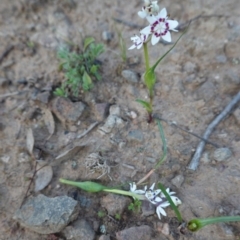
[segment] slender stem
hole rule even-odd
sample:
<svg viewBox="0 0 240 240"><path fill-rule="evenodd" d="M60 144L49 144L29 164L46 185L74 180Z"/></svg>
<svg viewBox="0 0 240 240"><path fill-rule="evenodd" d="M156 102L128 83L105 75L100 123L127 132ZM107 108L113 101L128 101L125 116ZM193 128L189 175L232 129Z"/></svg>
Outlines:
<svg viewBox="0 0 240 240"><path fill-rule="evenodd" d="M149 60L149 56L148 51L147 42L143 43L144 55L146 68L146 72L150 67Z"/></svg>
<svg viewBox="0 0 240 240"><path fill-rule="evenodd" d="M163 155L157 164L156 163L155 169L157 169L165 160L167 156L167 148L166 139L164 133L163 128L159 119L156 119L158 126L160 134L161 140L162 140L163 148Z"/></svg>
<svg viewBox="0 0 240 240"><path fill-rule="evenodd" d="M136 198L140 200L144 200L146 199L144 195L141 195L133 193L129 191L127 191L116 189L103 189L103 191L117 194L129 196Z"/></svg>

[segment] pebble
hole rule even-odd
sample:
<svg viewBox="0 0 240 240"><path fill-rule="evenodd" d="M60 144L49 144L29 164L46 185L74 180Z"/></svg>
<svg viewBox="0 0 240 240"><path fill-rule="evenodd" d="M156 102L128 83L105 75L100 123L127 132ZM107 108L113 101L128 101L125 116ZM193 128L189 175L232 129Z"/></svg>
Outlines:
<svg viewBox="0 0 240 240"><path fill-rule="evenodd" d="M2 162L7 163L9 162L10 158L10 156L6 155L5 155L0 158Z"/></svg>
<svg viewBox="0 0 240 240"><path fill-rule="evenodd" d="M101 199L101 205L102 207L107 209L108 214L113 215L119 214L121 215L126 207L130 202L130 199L127 198L123 196L113 194L109 194L107 195Z"/></svg>
<svg viewBox="0 0 240 240"><path fill-rule="evenodd" d="M184 181L184 176L182 175L178 175L171 180L172 184L176 186L178 188L180 188L182 184Z"/></svg>
<svg viewBox="0 0 240 240"><path fill-rule="evenodd" d="M140 79L139 75L135 72L131 70L123 70L121 74L124 79L125 79L130 83L138 83Z"/></svg>
<svg viewBox="0 0 240 240"><path fill-rule="evenodd" d="M27 200L27 201L21 208L17 210L14 216L14 219L19 222L21 226L25 227L32 231L42 234L48 234L60 232L62 230L71 222L77 218L79 213L79 207L78 202L69 197L65 196L61 196L52 198L47 197L41 194L36 197L33 197Z"/></svg>
<svg viewBox="0 0 240 240"><path fill-rule="evenodd" d="M52 101L52 110L53 112L62 123L64 124L67 122L69 122L74 123L78 121L82 114L85 108L85 104L84 104L81 102L71 102L68 98L58 97Z"/></svg>
<svg viewBox="0 0 240 240"><path fill-rule="evenodd" d="M103 31L102 34L102 39L107 42L109 42L113 39L114 35L112 32L107 31Z"/></svg>
<svg viewBox="0 0 240 240"><path fill-rule="evenodd" d="M142 216L147 217L152 215L155 214L156 210L155 211L155 206L151 203L148 201L142 201L141 210L142 208Z"/></svg>
<svg viewBox="0 0 240 240"><path fill-rule="evenodd" d="M108 235L104 235L100 236L99 240L110 240L110 236Z"/></svg>
<svg viewBox="0 0 240 240"><path fill-rule="evenodd" d="M217 55L215 58L218 63L226 63L227 62L227 58L226 55L222 55L224 54L220 55Z"/></svg>
<svg viewBox="0 0 240 240"><path fill-rule="evenodd" d="M109 103L96 103L93 108L94 108L93 110L95 117L96 115L97 120L101 121L105 119L106 118L109 107Z"/></svg>
<svg viewBox="0 0 240 240"><path fill-rule="evenodd" d="M132 239L145 240L151 240L152 238L152 228L146 225L144 225L137 227L133 227L126 229L123 230L116 233L116 236L117 240L128 240Z"/></svg>
<svg viewBox="0 0 240 240"><path fill-rule="evenodd" d="M214 159L219 162L224 161L228 159L232 156L232 153L230 149L228 148L219 148L215 150L213 154Z"/></svg>
<svg viewBox="0 0 240 240"><path fill-rule="evenodd" d="M64 229L63 233L65 236L66 240L80 240L78 239L85 240L91 240L95 239L95 233L92 226L84 219L81 219L74 222L74 223Z"/></svg>
<svg viewBox="0 0 240 240"><path fill-rule="evenodd" d="M130 141L141 142L143 142L144 137L143 136L143 132L141 130L137 130L138 129L134 130L130 130L128 133L127 139Z"/></svg>

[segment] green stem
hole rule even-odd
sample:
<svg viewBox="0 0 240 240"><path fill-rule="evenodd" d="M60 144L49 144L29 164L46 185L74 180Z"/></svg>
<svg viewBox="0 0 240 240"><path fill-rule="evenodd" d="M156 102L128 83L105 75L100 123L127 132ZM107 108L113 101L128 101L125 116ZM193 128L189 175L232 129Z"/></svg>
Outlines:
<svg viewBox="0 0 240 240"><path fill-rule="evenodd" d="M162 141L163 147L163 155L159 161L156 165L154 169L157 169L165 160L167 156L167 148L166 139L164 133L163 128L159 119L156 119L158 125L159 133L160 131L160 136Z"/></svg>
<svg viewBox="0 0 240 240"><path fill-rule="evenodd" d="M113 193L122 195L129 196L136 198L140 200L146 200L145 196L144 195L140 195L127 191L116 189L103 189L103 191Z"/></svg>
<svg viewBox="0 0 240 240"><path fill-rule="evenodd" d="M148 51L147 42L143 43L144 55L146 68L146 72L150 67L149 60L149 56Z"/></svg>
<svg viewBox="0 0 240 240"><path fill-rule="evenodd" d="M210 225L208 224L213 224L221 222L231 222L240 221L240 216L225 216L223 217L208 218L204 219L193 219L189 221L187 227L189 230L194 232L199 230L205 226Z"/></svg>

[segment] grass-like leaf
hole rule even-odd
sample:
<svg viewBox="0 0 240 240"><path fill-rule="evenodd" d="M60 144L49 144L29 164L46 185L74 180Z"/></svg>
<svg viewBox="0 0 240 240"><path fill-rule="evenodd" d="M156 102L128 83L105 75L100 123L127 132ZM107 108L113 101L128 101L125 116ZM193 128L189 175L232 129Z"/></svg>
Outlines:
<svg viewBox="0 0 240 240"><path fill-rule="evenodd" d="M167 192L164 186L160 183L158 183L158 187L162 192L163 193L170 204L170 205L174 211L177 217L179 222L182 222L182 218L180 213L178 209L174 203L173 202L171 198Z"/></svg>

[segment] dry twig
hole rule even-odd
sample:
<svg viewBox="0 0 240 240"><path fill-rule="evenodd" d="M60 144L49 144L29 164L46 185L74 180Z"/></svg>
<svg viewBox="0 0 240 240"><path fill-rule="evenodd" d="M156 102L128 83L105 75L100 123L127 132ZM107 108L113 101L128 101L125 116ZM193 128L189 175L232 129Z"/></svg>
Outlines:
<svg viewBox="0 0 240 240"><path fill-rule="evenodd" d="M208 139L210 135L214 129L226 116L230 114L230 113L236 105L240 100L240 92L238 92L230 102L216 118L210 123L205 132L203 136L203 139ZM188 167L191 170L196 170L199 164L200 158L204 149L206 142L207 141L201 141L198 145L196 149L195 153Z"/></svg>

